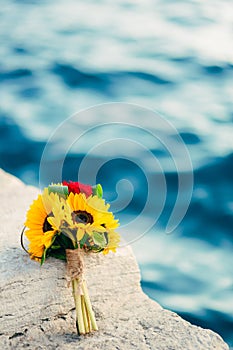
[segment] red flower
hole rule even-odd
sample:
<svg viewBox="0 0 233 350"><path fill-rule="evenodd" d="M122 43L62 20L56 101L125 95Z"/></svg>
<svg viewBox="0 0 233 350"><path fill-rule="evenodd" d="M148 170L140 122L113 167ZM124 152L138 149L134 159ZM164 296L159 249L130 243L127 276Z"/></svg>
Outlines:
<svg viewBox="0 0 233 350"><path fill-rule="evenodd" d="M79 182L75 182L71 181L68 182L64 181L61 183L65 186L68 186L69 193L72 192L75 194L76 193L83 193L88 197L93 194L92 187L90 185L86 185Z"/></svg>

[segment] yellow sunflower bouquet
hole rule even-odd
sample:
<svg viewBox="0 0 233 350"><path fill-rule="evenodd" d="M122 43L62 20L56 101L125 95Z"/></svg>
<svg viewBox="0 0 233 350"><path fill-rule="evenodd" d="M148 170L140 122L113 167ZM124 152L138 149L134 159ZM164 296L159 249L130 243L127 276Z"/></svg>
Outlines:
<svg viewBox="0 0 233 350"><path fill-rule="evenodd" d="M47 187L43 191L32 204L28 211L24 229L21 235L21 245L25 249L32 259L39 261L42 265L48 256L67 261L67 271L69 282L72 286L76 312L76 324L78 335L89 333L98 329L89 296L84 274L84 263L83 256L86 252L90 252L107 254L110 250L114 252L119 245L120 239L119 235L115 230L119 225L112 212L109 211L109 206L102 197L103 193L100 183L95 186L85 185L78 182L68 182L64 181L60 184L52 184ZM24 232L29 242L27 250L23 242L23 236Z"/></svg>

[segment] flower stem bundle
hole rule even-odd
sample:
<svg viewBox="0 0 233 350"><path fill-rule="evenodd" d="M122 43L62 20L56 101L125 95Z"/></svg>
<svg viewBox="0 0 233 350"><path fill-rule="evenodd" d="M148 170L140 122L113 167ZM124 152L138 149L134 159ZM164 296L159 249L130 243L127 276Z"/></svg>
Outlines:
<svg viewBox="0 0 233 350"><path fill-rule="evenodd" d="M29 254L32 259L40 261L41 266L48 257L52 257L67 261L67 272L69 284L72 288L76 312L76 327L79 335L87 334L98 329L94 313L90 299L85 278L84 254L88 252L106 254L111 250L115 252L120 240L119 234L115 230L118 225L118 220L115 220L113 213L109 211L109 204L106 204L102 197L103 192L101 185L92 186L82 184L78 182L64 182L60 184L53 184L44 189L44 190L32 204L27 213L27 218L25 224L25 234L29 242L28 250L22 243L23 247Z"/></svg>
<svg viewBox="0 0 233 350"><path fill-rule="evenodd" d="M66 249L67 265L68 275L72 283L73 295L75 303L76 313L76 325L77 331L79 335L88 333L92 331L92 330L96 331L98 329L89 296L84 275L84 268L83 253L81 249L77 249L73 250L69 249Z"/></svg>

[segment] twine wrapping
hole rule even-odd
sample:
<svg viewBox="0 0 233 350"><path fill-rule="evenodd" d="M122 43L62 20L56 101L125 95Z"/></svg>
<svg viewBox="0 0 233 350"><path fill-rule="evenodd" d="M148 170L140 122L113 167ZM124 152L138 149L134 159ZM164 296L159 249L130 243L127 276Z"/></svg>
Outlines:
<svg viewBox="0 0 233 350"><path fill-rule="evenodd" d="M78 282L78 288L77 293L82 296L83 292L81 287L83 280L84 282L84 263L83 252L79 249L66 249L67 267L68 283L68 287L72 281L76 279Z"/></svg>

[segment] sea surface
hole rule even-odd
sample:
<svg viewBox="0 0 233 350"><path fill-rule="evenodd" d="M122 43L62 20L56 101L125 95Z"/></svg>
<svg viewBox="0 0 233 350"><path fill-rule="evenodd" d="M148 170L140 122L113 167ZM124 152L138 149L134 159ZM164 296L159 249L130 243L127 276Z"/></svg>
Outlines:
<svg viewBox="0 0 233 350"><path fill-rule="evenodd" d="M27 183L39 186L58 180L56 170L64 160L62 175L65 179L77 180L82 160L88 159L83 168L82 182L97 181L103 184L105 196L122 223L122 234L127 242L131 242L141 269L143 290L164 307L175 311L190 322L218 332L229 345L233 346L233 103L233 2L226 0L216 1L122 0L116 1L36 0L0 0L0 167L17 176ZM169 234L166 228L173 208L178 204L180 213L187 209L190 188L179 189L179 175L194 181L191 201L186 214L176 228ZM46 166L40 166L43 149L49 143L49 149L44 153ZM148 193L153 193L154 198L144 213L143 208L148 202ZM192 168L184 151L185 145L190 155ZM180 190L182 195L177 204L176 199ZM74 118L66 119L80 111Z"/></svg>

